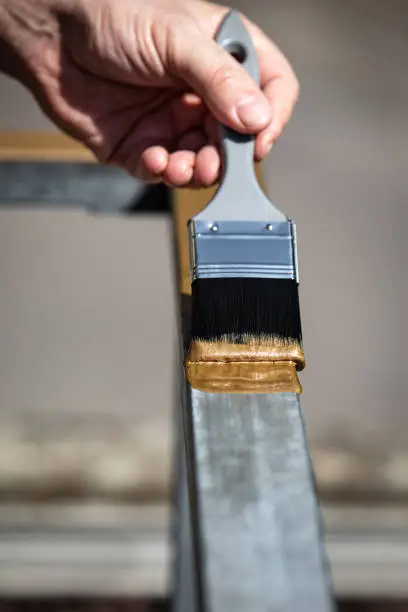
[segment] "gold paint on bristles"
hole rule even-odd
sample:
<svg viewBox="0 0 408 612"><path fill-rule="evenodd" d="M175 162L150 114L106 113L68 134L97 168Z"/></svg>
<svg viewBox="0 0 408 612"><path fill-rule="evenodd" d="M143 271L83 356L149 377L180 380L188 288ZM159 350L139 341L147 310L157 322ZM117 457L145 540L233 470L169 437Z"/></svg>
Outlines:
<svg viewBox="0 0 408 612"><path fill-rule="evenodd" d="M279 338L263 337L256 338L249 336L244 339L244 343L236 343L232 342L226 338L216 341L194 340L191 344L188 356L188 361L197 363L202 362L236 362L240 363L245 362L264 362L291 361L295 363L299 371L305 368L305 360L302 348L299 343Z"/></svg>
<svg viewBox="0 0 408 612"><path fill-rule="evenodd" d="M193 388L209 392L252 393L303 392L296 372L305 368L304 354L300 344L280 338L262 337L257 338L248 336L245 343L234 343L226 338L216 341L194 340L191 344L189 352L185 361L185 368L187 379Z"/></svg>

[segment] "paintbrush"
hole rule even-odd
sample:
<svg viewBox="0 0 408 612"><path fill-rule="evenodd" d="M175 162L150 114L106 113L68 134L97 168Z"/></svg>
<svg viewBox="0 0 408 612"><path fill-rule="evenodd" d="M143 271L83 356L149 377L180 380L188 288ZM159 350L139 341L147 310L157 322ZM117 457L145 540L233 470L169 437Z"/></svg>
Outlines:
<svg viewBox="0 0 408 612"><path fill-rule="evenodd" d="M195 363L283 363L289 361L301 370L304 365L298 287L298 269L295 224L270 202L259 185L254 169L254 136L238 133L225 126L220 126L223 158L223 171L219 188L208 206L189 221L192 292L192 341L186 361L188 376ZM216 36L217 42L232 54L245 68L255 81L259 83L259 72L256 52L250 36L237 12L231 10L224 19ZM248 375L241 366L234 373L235 378Z"/></svg>

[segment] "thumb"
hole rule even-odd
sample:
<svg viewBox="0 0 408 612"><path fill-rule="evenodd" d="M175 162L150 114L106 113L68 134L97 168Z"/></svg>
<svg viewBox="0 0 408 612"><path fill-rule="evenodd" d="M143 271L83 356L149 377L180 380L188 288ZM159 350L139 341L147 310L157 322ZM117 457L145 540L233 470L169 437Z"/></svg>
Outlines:
<svg viewBox="0 0 408 612"><path fill-rule="evenodd" d="M272 114L270 104L258 86L239 62L213 40L200 33L195 32L193 36L185 35L179 43L176 57L177 75L189 84L193 89L205 102L208 107L219 121L239 131L253 133L259 132L269 124L272 118Z"/></svg>

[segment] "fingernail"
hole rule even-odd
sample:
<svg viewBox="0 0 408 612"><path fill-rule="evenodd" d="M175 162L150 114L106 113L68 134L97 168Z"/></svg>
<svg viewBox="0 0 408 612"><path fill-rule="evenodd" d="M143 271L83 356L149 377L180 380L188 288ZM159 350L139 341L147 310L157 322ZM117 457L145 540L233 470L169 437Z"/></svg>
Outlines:
<svg viewBox="0 0 408 612"><path fill-rule="evenodd" d="M261 129L271 120L271 109L266 99L260 95L251 95L238 102L237 107L237 115L246 128Z"/></svg>

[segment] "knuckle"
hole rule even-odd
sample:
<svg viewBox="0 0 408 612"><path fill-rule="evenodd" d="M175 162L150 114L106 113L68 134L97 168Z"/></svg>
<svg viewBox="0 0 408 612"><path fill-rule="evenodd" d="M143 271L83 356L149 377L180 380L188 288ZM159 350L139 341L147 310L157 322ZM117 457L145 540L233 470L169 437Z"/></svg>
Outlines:
<svg viewBox="0 0 408 612"><path fill-rule="evenodd" d="M180 46L187 41L192 41L197 40L197 36L201 34L201 30L198 23L192 16L184 12L181 13L177 12L168 15L167 20L167 26L170 42L176 47Z"/></svg>
<svg viewBox="0 0 408 612"><path fill-rule="evenodd" d="M174 18L174 27L178 32L186 32L193 35L197 34L201 32L200 28L196 20L192 16L187 13L178 14Z"/></svg>
<svg viewBox="0 0 408 612"><path fill-rule="evenodd" d="M196 41L201 37L201 31L199 25L190 15L183 13L172 14L167 21L167 26L166 31L165 42L163 46L169 67L173 66L180 70L184 70L190 61L190 56L194 53Z"/></svg>

